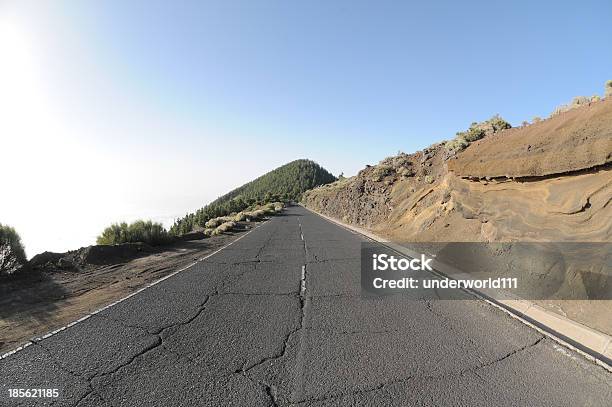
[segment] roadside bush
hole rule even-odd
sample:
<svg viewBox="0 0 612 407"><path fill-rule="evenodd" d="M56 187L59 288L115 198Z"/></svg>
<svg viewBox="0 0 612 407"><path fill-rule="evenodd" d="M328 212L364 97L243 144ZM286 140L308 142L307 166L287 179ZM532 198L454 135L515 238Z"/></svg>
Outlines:
<svg viewBox="0 0 612 407"><path fill-rule="evenodd" d="M251 219L251 220L255 220L263 218L265 215L265 211L258 209L258 210L247 212L246 213L247 217Z"/></svg>
<svg viewBox="0 0 612 407"><path fill-rule="evenodd" d="M235 215L233 220L237 222L245 221L247 217L246 213L244 212L240 212Z"/></svg>
<svg viewBox="0 0 612 407"><path fill-rule="evenodd" d="M274 204L270 203L267 204L260 209L263 210L266 215L271 215L275 213Z"/></svg>
<svg viewBox="0 0 612 407"><path fill-rule="evenodd" d="M236 224L234 221L228 221L223 223L217 227L213 229L206 229L204 233L208 235L206 236L216 236L221 234L232 230L235 228Z"/></svg>
<svg viewBox="0 0 612 407"><path fill-rule="evenodd" d="M232 221L227 221L222 224L215 229L219 233L224 233L228 231L231 231L236 225L236 223Z"/></svg>
<svg viewBox="0 0 612 407"><path fill-rule="evenodd" d="M205 224L206 229L207 228L215 228L222 224L223 223L233 219L232 217L226 216L221 216L223 217L219 217L208 220Z"/></svg>
<svg viewBox="0 0 612 407"><path fill-rule="evenodd" d="M0 276L5 275L10 275L16 272L24 266L27 262L24 248L19 235L14 228L0 223Z"/></svg>
<svg viewBox="0 0 612 407"><path fill-rule="evenodd" d="M100 236L97 237L97 244L104 245L109 245L125 243L135 243L140 242L152 245L160 245L168 243L172 240L165 228L159 223L148 221L139 220L130 224L125 223L113 224L105 229Z"/></svg>

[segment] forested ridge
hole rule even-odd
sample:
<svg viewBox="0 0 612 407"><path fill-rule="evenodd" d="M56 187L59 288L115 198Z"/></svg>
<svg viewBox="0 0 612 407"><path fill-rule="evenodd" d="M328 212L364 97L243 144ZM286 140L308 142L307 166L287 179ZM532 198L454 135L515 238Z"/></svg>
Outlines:
<svg viewBox="0 0 612 407"><path fill-rule="evenodd" d="M299 159L277 168L233 190L193 213L188 214L184 217L176 220L170 230L171 234L178 235L192 231L196 227L203 227L208 220L244 210L255 205L277 201L298 201L306 190L337 180L333 175L313 161L305 159Z"/></svg>

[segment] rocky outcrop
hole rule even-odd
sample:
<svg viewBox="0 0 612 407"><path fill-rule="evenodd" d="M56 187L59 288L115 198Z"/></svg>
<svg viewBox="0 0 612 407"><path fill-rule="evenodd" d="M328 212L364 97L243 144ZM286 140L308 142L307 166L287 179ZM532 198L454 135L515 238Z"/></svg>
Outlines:
<svg viewBox="0 0 612 407"><path fill-rule="evenodd" d="M493 178L500 177L511 178L548 176L583 171L612 164L612 97L608 99L571 110L543 121L519 128L509 129L475 142L468 148L448 163L448 169L458 176L466 178Z"/></svg>
<svg viewBox="0 0 612 407"><path fill-rule="evenodd" d="M458 152L440 144L410 155L403 154L385 159L376 166L368 166L355 176L310 191L303 197L303 203L312 210L366 229L397 243L426 242L612 242L612 236L612 103L611 99L575 109L538 123L487 135ZM568 300L556 299L534 301L538 305L600 331L612 334L612 321L609 316L611 301L593 300ZM609 289L609 277L590 273L591 277L564 275L572 291L583 289Z"/></svg>
<svg viewBox="0 0 612 407"><path fill-rule="evenodd" d="M457 154L450 154L442 143L413 154L403 154L385 159L375 166L367 166L355 176L310 191L302 198L305 205L329 216L360 226L397 241L521 241L541 240L564 241L610 241L612 228L612 171L609 164L612 153L612 101L606 100L566 112L545 121L520 128L488 133L483 139L474 142Z"/></svg>
<svg viewBox="0 0 612 407"><path fill-rule="evenodd" d="M95 245L81 248L77 250L62 253L44 252L33 257L29 263L32 268L36 270L53 271L63 271L68 270L77 271L89 265L104 265L121 264L138 257L156 252L154 248L144 243L126 243L117 245Z"/></svg>

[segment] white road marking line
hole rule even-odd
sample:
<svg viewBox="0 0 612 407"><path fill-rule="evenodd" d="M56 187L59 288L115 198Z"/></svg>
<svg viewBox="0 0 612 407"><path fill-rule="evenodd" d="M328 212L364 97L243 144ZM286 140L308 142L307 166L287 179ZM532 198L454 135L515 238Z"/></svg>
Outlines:
<svg viewBox="0 0 612 407"><path fill-rule="evenodd" d="M306 288L305 269L306 265L302 265L301 277L300 292L300 296L304 296L303 295L305 292Z"/></svg>
<svg viewBox="0 0 612 407"><path fill-rule="evenodd" d="M253 231L257 229L260 225L257 226L228 244L211 253L180 269L149 284L126 296L92 312L66 325L56 329L41 336L33 338L27 342L12 350L0 355L0 360L4 359L38 342L48 338L73 326L88 319L93 316L118 304L130 298L143 291L160 283L206 259L213 256L246 236Z"/></svg>

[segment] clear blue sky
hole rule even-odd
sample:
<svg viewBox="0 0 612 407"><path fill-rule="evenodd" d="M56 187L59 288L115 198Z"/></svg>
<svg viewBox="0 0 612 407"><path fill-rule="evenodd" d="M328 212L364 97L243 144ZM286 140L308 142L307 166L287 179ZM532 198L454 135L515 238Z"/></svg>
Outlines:
<svg viewBox="0 0 612 407"><path fill-rule="evenodd" d="M18 181L33 189L63 184L78 192L69 199L55 187L47 191L61 210L71 212L89 202L99 202L101 214L87 235L90 240L106 222L139 217L174 217L194 209L261 173L297 158L312 158L336 174L352 175L362 168L400 150L410 152L454 136L455 132L498 113L515 125L536 115L544 116L576 95L602 94L604 81L612 78L612 3L608 1L559 2L509 1L440 2L376 1L121 1L10 1L0 3L0 23L9 26L4 55L14 66L3 73L5 82L18 90L31 87L20 112L12 94L4 94L12 117L26 116L33 127L23 131L23 119L0 131L2 137L13 133L13 160L35 169ZM24 225L36 208L18 203L2 209L0 222ZM32 161L31 145L45 146L40 154L49 161Z"/></svg>
<svg viewBox="0 0 612 407"><path fill-rule="evenodd" d="M67 29L88 48L80 51L106 74L110 86L118 88L159 115L227 134L248 145L256 141L272 140L280 163L296 157L312 157L334 171L353 173L367 163L374 162L399 149L411 151L448 137L473 122L500 113L513 123L548 113L557 105L576 95L601 93L604 81L612 74L612 2L582 2L434 1L430 2L386 1L246 1L143 1L65 2L60 12ZM211 134L202 145L217 148L222 140ZM192 138L174 134L181 142L192 143Z"/></svg>

